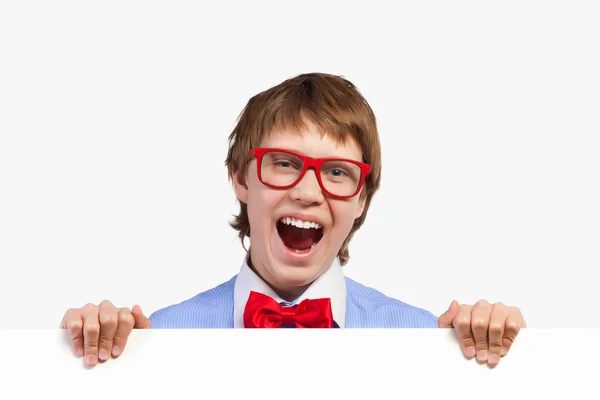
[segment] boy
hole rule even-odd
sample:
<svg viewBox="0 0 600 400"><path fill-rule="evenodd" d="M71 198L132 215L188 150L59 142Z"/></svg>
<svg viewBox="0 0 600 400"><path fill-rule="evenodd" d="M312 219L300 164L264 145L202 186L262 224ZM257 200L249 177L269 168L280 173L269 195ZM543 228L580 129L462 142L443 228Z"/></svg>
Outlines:
<svg viewBox="0 0 600 400"><path fill-rule="evenodd" d="M506 354L521 328L526 326L518 308L481 301L472 306L452 302L448 311L438 318L429 312L394 299L345 277L341 268L349 260L348 243L364 221L373 196L379 187L381 167L380 146L375 117L369 105L352 83L341 77L326 74L314 73L297 76L251 98L241 114L237 124L230 136L226 166L240 205L240 213L231 224L237 231L244 247L244 237L250 237L250 245L238 274L225 283L185 301L159 310L146 319L139 306L118 309L108 301L67 311L60 326L69 330L75 352L89 365L121 355L132 328L259 328L263 327L372 328L414 328L455 327L464 355L494 366Z"/></svg>

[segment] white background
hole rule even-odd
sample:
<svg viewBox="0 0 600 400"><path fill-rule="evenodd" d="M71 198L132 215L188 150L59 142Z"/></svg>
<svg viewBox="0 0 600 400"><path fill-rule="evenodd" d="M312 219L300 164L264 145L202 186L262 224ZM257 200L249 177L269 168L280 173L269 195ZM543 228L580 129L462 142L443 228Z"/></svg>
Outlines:
<svg viewBox="0 0 600 400"><path fill-rule="evenodd" d="M65 309L107 299L122 307L140 304L147 314L213 287L237 274L244 252L228 222L238 209L224 166L228 136L249 97L299 73L319 71L343 75L357 85L377 114L383 150L382 188L373 201L367 222L352 241L346 274L364 284L440 315L453 299L469 304L483 298L521 307L530 327L599 327L596 269L600 266L600 34L600 12L594 2L510 1L492 4L479 2L339 3L222 2L208 6L199 2L107 1L96 3L73 1L35 2L2 2L0 14L0 328L57 328Z"/></svg>

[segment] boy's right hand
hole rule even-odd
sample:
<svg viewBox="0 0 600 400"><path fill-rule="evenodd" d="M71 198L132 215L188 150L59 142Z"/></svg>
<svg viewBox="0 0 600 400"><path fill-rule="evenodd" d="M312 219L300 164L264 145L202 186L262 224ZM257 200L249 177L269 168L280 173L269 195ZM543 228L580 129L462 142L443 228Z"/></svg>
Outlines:
<svg viewBox="0 0 600 400"><path fill-rule="evenodd" d="M85 356L84 360L86 365L93 366L99 361L107 361L111 355L115 358L121 354L126 346L127 340L133 328L144 329L150 328L151 322L142 312L141 308L136 304L131 311L127 308L117 308L110 302L106 300L97 305L89 303L81 308L67 310L60 325L60 329L67 329L71 338L74 351L79 356Z"/></svg>

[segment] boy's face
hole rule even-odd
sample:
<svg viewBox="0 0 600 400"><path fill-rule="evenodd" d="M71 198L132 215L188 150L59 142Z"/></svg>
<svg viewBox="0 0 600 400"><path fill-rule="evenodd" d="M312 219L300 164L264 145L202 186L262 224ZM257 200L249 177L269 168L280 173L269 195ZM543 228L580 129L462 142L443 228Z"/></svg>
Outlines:
<svg viewBox="0 0 600 400"><path fill-rule="evenodd" d="M314 170L309 169L298 184L288 189L274 189L266 186L259 182L255 157L249 164L245 176L235 176L234 185L238 199L247 204L250 227L250 254L253 266L261 277L285 298L291 300L297 297L317 278L331 266L341 246L351 230L354 220L362 214L365 202L360 193L350 199L335 199L326 195L321 189ZM353 139L342 145L326 135L322 137L317 127L313 124L307 123L309 131L301 133L290 131L278 131L265 137L259 146L263 148L278 148L290 150L313 158L334 157L345 158L362 162L361 149ZM294 217L303 221L317 222L323 231L312 227L307 230L280 222L287 217ZM288 245L302 236L306 241L308 235L317 243L312 249L297 251Z"/></svg>

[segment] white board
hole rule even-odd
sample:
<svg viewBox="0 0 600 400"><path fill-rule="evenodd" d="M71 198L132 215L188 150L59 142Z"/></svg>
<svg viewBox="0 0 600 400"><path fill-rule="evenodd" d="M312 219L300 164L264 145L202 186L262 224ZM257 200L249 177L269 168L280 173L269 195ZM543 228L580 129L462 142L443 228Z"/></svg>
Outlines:
<svg viewBox="0 0 600 400"><path fill-rule="evenodd" d="M396 329L378 330L356 329L332 330L134 330L122 356L92 368L84 367L83 359L74 356L64 330L7 329L0 331L0 399L58 398L64 399L165 398L179 399L255 399L418 398L507 399L540 398L545 395L557 398L599 399L597 385L600 330L596 329L523 329L509 353L495 369L464 358L451 330L423 329Z"/></svg>

